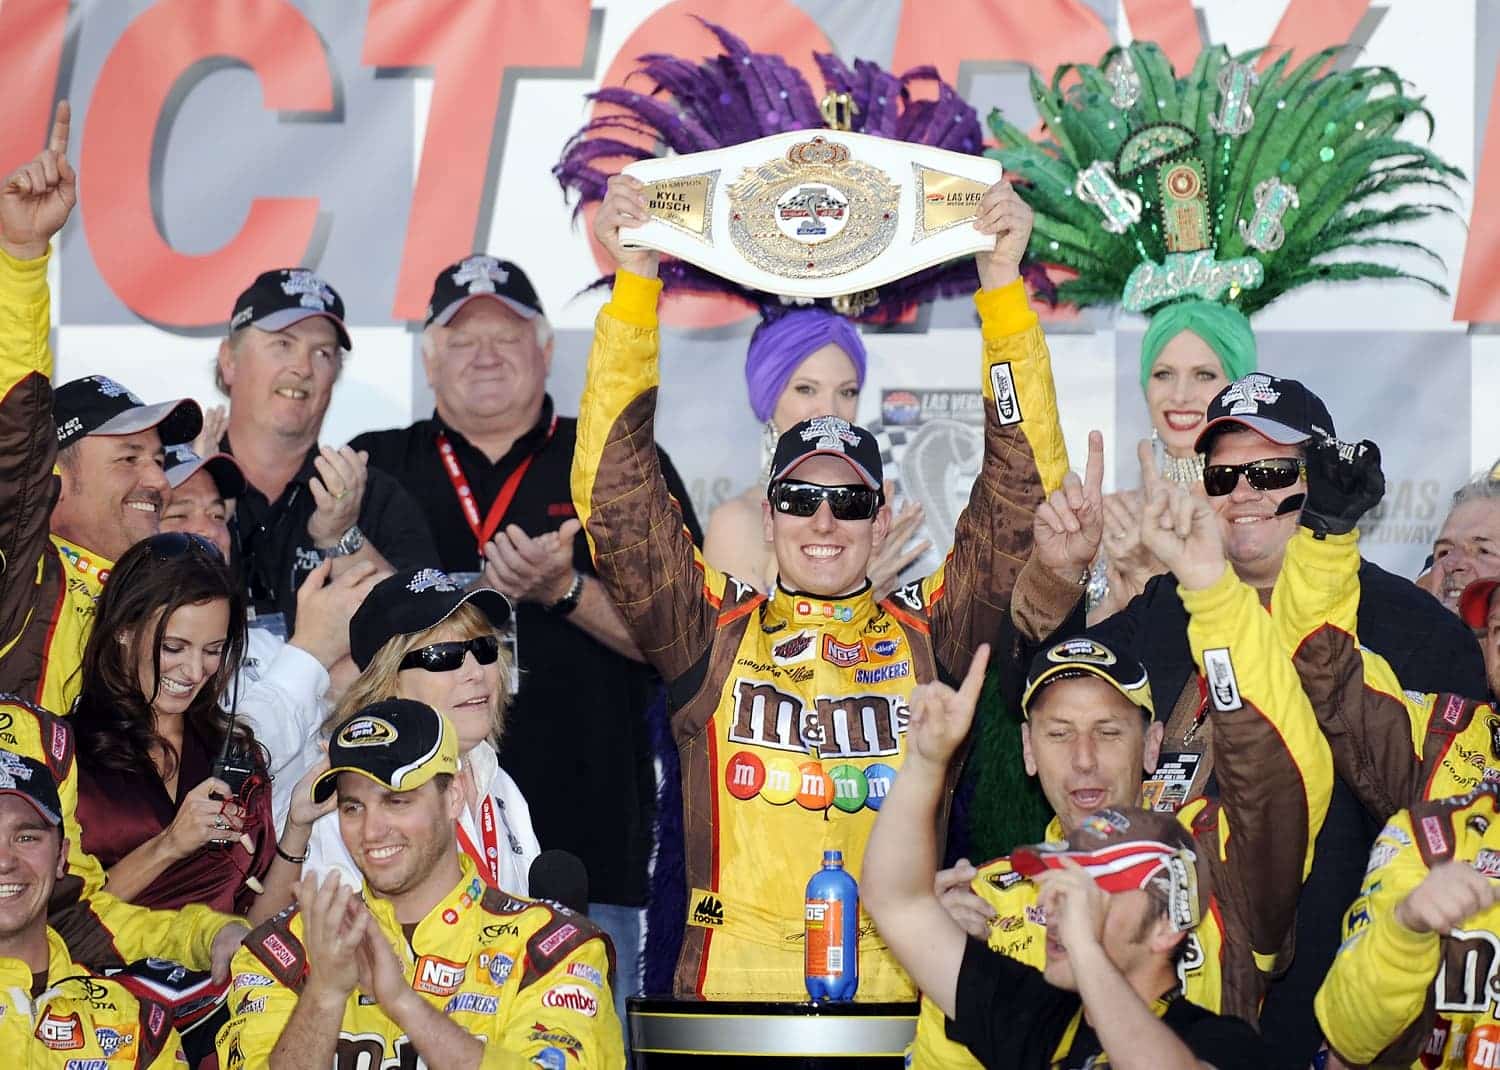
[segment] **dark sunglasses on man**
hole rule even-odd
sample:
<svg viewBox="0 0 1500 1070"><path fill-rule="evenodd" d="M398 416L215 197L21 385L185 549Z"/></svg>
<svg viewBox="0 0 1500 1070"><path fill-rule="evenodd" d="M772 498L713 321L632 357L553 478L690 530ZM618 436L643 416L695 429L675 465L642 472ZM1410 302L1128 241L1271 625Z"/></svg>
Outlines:
<svg viewBox="0 0 1500 1070"><path fill-rule="evenodd" d="M1249 486L1258 491L1265 492L1289 488L1305 475L1305 465L1302 460L1294 458L1268 458L1235 465L1209 465L1204 468L1203 481L1205 492L1210 496L1226 496L1233 492L1242 474Z"/></svg>
<svg viewBox="0 0 1500 1070"><path fill-rule="evenodd" d="M770 484L768 498L774 510L778 513L804 518L814 516L824 501L828 502L835 519L845 521L874 519L883 498L883 492L859 484L831 486L784 480Z"/></svg>
<svg viewBox="0 0 1500 1070"><path fill-rule="evenodd" d="M404 656L399 665L399 670L420 669L433 673L454 671L463 664L466 654L472 652L479 665L493 664L498 659L499 641L493 634L460 641L440 642L414 649Z"/></svg>

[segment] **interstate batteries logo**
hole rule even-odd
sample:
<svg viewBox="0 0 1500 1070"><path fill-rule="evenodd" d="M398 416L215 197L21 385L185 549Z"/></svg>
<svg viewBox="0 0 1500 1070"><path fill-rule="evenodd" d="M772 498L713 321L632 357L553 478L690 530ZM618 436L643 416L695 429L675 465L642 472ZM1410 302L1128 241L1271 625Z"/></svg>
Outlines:
<svg viewBox="0 0 1500 1070"><path fill-rule="evenodd" d="M743 801L759 798L772 805L785 806L794 802L803 809L820 812L833 808L851 814L864 809L879 810L895 779L896 769L884 763L873 763L863 768L847 763L825 768L822 762L775 754L765 757L747 750L740 750L729 759L724 772L725 788L733 798Z"/></svg>

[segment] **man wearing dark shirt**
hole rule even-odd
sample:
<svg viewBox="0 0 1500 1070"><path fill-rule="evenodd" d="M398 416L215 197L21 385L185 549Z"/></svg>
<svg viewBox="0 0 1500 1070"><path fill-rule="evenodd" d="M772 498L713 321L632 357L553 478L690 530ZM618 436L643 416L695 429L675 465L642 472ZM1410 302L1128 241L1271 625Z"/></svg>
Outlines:
<svg viewBox="0 0 1500 1070"><path fill-rule="evenodd" d="M333 559L334 576L356 563L369 562L382 572L435 564L436 555L421 512L393 478L367 469L365 459L351 448L320 447L318 437L346 351L352 350L341 298L325 281L306 269L281 269L263 273L237 298L226 339L220 344L216 366L217 383L230 400L227 432L220 447L234 456L248 484L238 501L231 527L235 555L249 588L255 623L286 639L294 629L297 587L324 559Z"/></svg>
<svg viewBox="0 0 1500 1070"><path fill-rule="evenodd" d="M611 933L619 958L618 998L633 994L639 982L640 907L645 903L655 789L654 770L644 716L658 686L596 575L572 505L570 483L577 420L556 414L545 384L554 346L537 293L519 266L487 256L471 256L444 269L436 278L422 341L424 367L437 402L434 416L409 427L360 435L351 445L369 454L371 469L391 473L415 497L433 532L443 570L499 588L517 603L514 643L520 683L500 746L501 762L526 795L541 846L574 852L588 870L591 918ZM662 468L696 543L702 536L680 477L663 454Z"/></svg>

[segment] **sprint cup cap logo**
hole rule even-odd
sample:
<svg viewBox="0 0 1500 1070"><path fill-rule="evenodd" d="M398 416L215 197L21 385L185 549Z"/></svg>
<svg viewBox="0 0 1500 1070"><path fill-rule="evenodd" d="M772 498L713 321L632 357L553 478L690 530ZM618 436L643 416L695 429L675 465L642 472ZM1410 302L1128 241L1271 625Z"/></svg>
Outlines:
<svg viewBox="0 0 1500 1070"><path fill-rule="evenodd" d="M1085 634L1068 638L1044 650L1033 659L1022 701L1023 714L1029 716L1033 701L1046 685L1054 681L1085 677L1093 677L1103 680L1131 702L1154 716L1154 709L1149 681L1145 668L1131 656L1116 651L1092 636Z"/></svg>
<svg viewBox="0 0 1500 1070"><path fill-rule="evenodd" d="M872 489L881 490L882 464L879 448L873 436L866 430L837 417L825 415L798 423L780 436L772 460L770 483L792 477L792 470L803 461L817 455L836 456L847 462L861 483Z"/></svg>
<svg viewBox="0 0 1500 1070"><path fill-rule="evenodd" d="M458 746L456 732L445 718L427 704L405 699L391 699L371 704L344 721L334 731L329 748L330 767L313 782L311 793L314 802L323 802L335 792L341 773L356 773L396 792L414 791L437 776L458 772Z"/></svg>
<svg viewBox="0 0 1500 1070"><path fill-rule="evenodd" d="M339 744L346 747L381 746L395 742L399 735L396 729L385 720L374 717L357 717L342 728L337 737Z"/></svg>

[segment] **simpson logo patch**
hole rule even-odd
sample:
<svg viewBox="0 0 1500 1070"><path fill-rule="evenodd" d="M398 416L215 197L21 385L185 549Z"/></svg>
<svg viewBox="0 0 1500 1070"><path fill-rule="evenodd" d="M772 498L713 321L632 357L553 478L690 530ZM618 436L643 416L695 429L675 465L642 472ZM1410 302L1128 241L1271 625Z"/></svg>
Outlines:
<svg viewBox="0 0 1500 1070"><path fill-rule="evenodd" d="M1447 842L1442 823L1436 816L1427 816L1422 819L1421 823L1422 833L1429 852L1434 855L1440 855L1446 852Z"/></svg>
<svg viewBox="0 0 1500 1070"><path fill-rule="evenodd" d="M1004 426L1019 424L1023 420L1010 363L1003 362L990 366L990 379L998 422Z"/></svg>
<svg viewBox="0 0 1500 1070"><path fill-rule="evenodd" d="M1228 648L1210 648L1202 653L1209 694L1214 707L1221 712L1229 712L1244 708L1231 658Z"/></svg>
<svg viewBox="0 0 1500 1070"><path fill-rule="evenodd" d="M1441 716L1442 721L1452 727L1459 726L1465 706L1465 702L1461 697L1454 695L1449 695L1446 701Z"/></svg>
<svg viewBox="0 0 1500 1070"><path fill-rule="evenodd" d="M541 955L550 955L578 932L577 927L571 924L567 924L562 926L538 944L537 949Z"/></svg>

